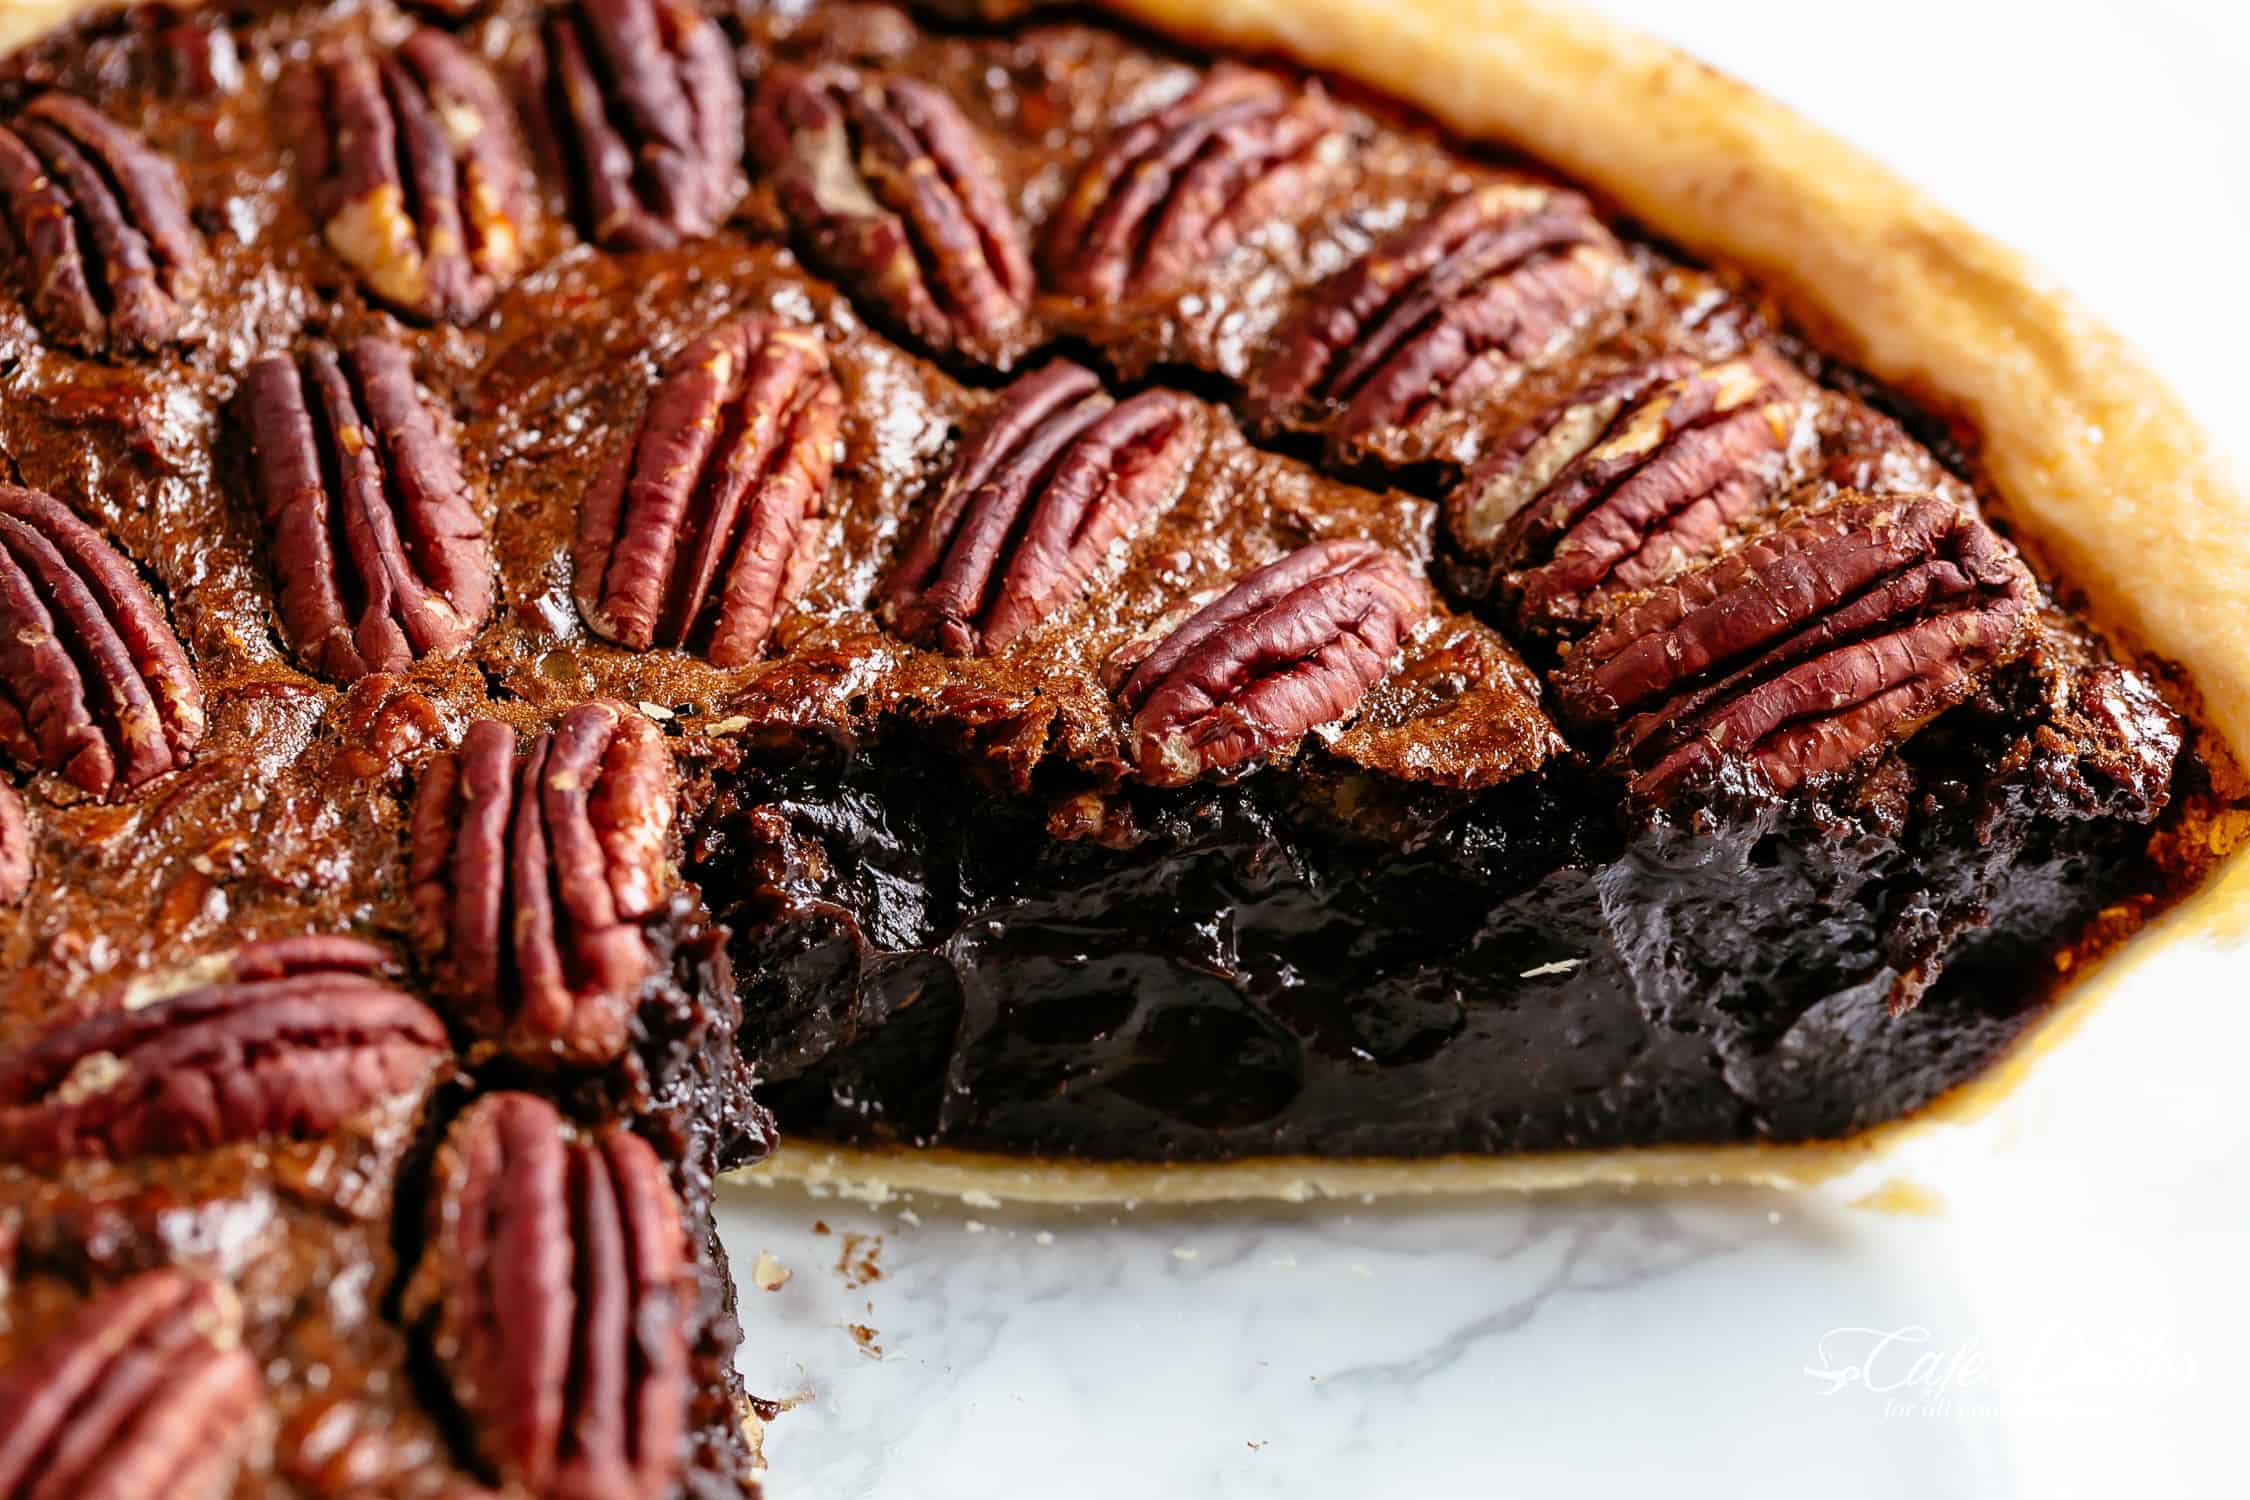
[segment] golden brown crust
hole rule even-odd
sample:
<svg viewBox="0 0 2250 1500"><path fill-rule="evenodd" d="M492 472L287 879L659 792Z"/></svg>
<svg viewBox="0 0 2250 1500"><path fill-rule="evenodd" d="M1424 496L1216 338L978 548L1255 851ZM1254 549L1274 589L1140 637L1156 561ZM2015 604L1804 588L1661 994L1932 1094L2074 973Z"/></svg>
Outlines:
<svg viewBox="0 0 2250 1500"><path fill-rule="evenodd" d="M1777 103L1662 44L1560 0L1100 0L1104 8L1175 36L1227 49L1275 54L1350 78L1420 108L1464 137L1506 143L1595 188L1665 238L1751 271L1824 346L1970 429L2016 534L2085 596L2092 617L2130 648L2177 662L2200 695L2200 717L2240 763L2250 764L2250 495L2176 399L2129 346L2023 262L1866 156ZM1751 1145L1424 1162L1287 1160L1179 1167L1078 1165L942 1152L891 1152L797 1146L774 1163L782 1177L1034 1201L1190 1201L1400 1192L1511 1191L1593 1184L1809 1183L1837 1175L1933 1120L1959 1120L1996 1100L2153 951L2178 941L2238 940L2250 912L2250 853L2221 868L2198 895L2098 967L2008 1060L1920 1116L1830 1146ZM0 6L0 54L74 17L108 8L114 0L12 0Z"/></svg>

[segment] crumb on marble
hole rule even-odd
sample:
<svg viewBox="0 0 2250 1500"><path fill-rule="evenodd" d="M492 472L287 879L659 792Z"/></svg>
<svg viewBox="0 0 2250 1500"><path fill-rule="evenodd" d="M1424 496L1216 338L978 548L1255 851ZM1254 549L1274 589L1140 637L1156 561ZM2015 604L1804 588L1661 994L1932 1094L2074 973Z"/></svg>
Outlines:
<svg viewBox="0 0 2250 1500"><path fill-rule="evenodd" d="M879 1234L846 1231L842 1236L840 1252L834 1268L848 1289L855 1289L870 1282L882 1279L883 1273L879 1263L884 1238Z"/></svg>
<svg viewBox="0 0 2250 1500"><path fill-rule="evenodd" d="M791 1271L767 1250L761 1248L752 1267L751 1280L762 1291L771 1292L779 1290L791 1277Z"/></svg>

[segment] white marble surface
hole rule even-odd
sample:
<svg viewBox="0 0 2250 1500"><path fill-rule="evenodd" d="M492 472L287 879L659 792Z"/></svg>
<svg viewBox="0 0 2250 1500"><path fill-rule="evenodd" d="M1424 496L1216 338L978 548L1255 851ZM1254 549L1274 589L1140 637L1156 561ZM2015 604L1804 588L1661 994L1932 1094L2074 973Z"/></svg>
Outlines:
<svg viewBox="0 0 2250 1500"><path fill-rule="evenodd" d="M1032 1213L927 1200L869 1204L774 1187L734 1189L722 1225L744 1279L762 1248L792 1273L777 1291L744 1290L745 1373L761 1395L805 1397L767 1432L774 1500L902 1497L1643 1494L1952 1500L2238 1496L2250 1491L2238 1453L2250 1346L2250 1116L2242 1080L2250 1053L2249 954L2182 950L2143 974L1992 1119L1924 1142L1873 1177L1817 1194L1677 1194L1433 1205L1335 1204L1286 1209ZM2232 0L2088 0L2084 3L1906 0L1850 10L1761 0L1610 4L1876 148L1992 229L2028 245L2154 352L2239 453L2245 442L2243 268L2250 265L2250 23ZM1919 1216L1850 1205L1887 1175L1935 1201Z"/></svg>

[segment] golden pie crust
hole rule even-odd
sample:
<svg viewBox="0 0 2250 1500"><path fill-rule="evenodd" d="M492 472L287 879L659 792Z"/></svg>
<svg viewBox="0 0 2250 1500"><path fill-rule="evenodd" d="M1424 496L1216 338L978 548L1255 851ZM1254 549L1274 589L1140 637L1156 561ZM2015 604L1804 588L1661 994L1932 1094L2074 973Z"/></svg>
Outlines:
<svg viewBox="0 0 2250 1500"><path fill-rule="evenodd" d="M2192 707L2230 781L2250 762L2250 490L2140 355L2015 253L1980 233L1875 160L1776 102L1659 41L1562 0L1096 0L1099 8L1212 50L1274 56L1349 79L1422 110L1461 139L1506 144L1595 190L1661 237L1751 273L1815 342L1976 435L1976 455L2017 540L2082 597L2086 616L2126 654L2172 663L2197 696ZM1699 1184L1809 1185L1852 1171L1933 1122L1959 1123L1989 1107L2163 946L2239 943L2250 928L2250 849L2232 854L2195 895L2079 976L2048 1016L2004 1061L1914 1116L1841 1141L1404 1160L1279 1158L1215 1164L1095 1164L953 1151L790 1145L756 1172L872 1196L918 1191L983 1201L1164 1203ZM0 0L1 53L115 0ZM2213 840L2250 843L2230 825L2211 829Z"/></svg>

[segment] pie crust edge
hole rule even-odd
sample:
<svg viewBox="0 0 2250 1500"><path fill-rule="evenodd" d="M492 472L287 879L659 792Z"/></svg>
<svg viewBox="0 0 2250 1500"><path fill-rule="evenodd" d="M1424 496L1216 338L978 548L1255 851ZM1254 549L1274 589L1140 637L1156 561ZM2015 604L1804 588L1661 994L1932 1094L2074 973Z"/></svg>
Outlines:
<svg viewBox="0 0 2250 1500"><path fill-rule="evenodd" d="M1934 413L1965 423L2015 539L2084 598L2084 615L2127 654L2175 662L2195 689L2195 715L2239 766L2250 766L2250 489L2140 353L2016 253L1973 228L1872 157L1775 101L1663 42L1564 0L1093 0L1095 6L1191 44L1272 56L1351 80L1421 110L1460 139L1505 144L1590 188L1676 245L1747 270L1813 340ZM1088 1163L935 1149L787 1145L755 1173L873 1197L901 1191L1035 1203L1163 1203L1704 1185L1806 1187L1844 1175L1937 1123L1965 1124L1991 1107L2158 951L2181 942L2238 943L2250 932L2250 849L2234 854L2193 896L2082 975L2002 1061L1915 1114L1839 1141L1652 1148L1420 1160L1275 1158L1222 1163ZM117 8L127 0L16 0L0 12L0 56L78 18Z"/></svg>

